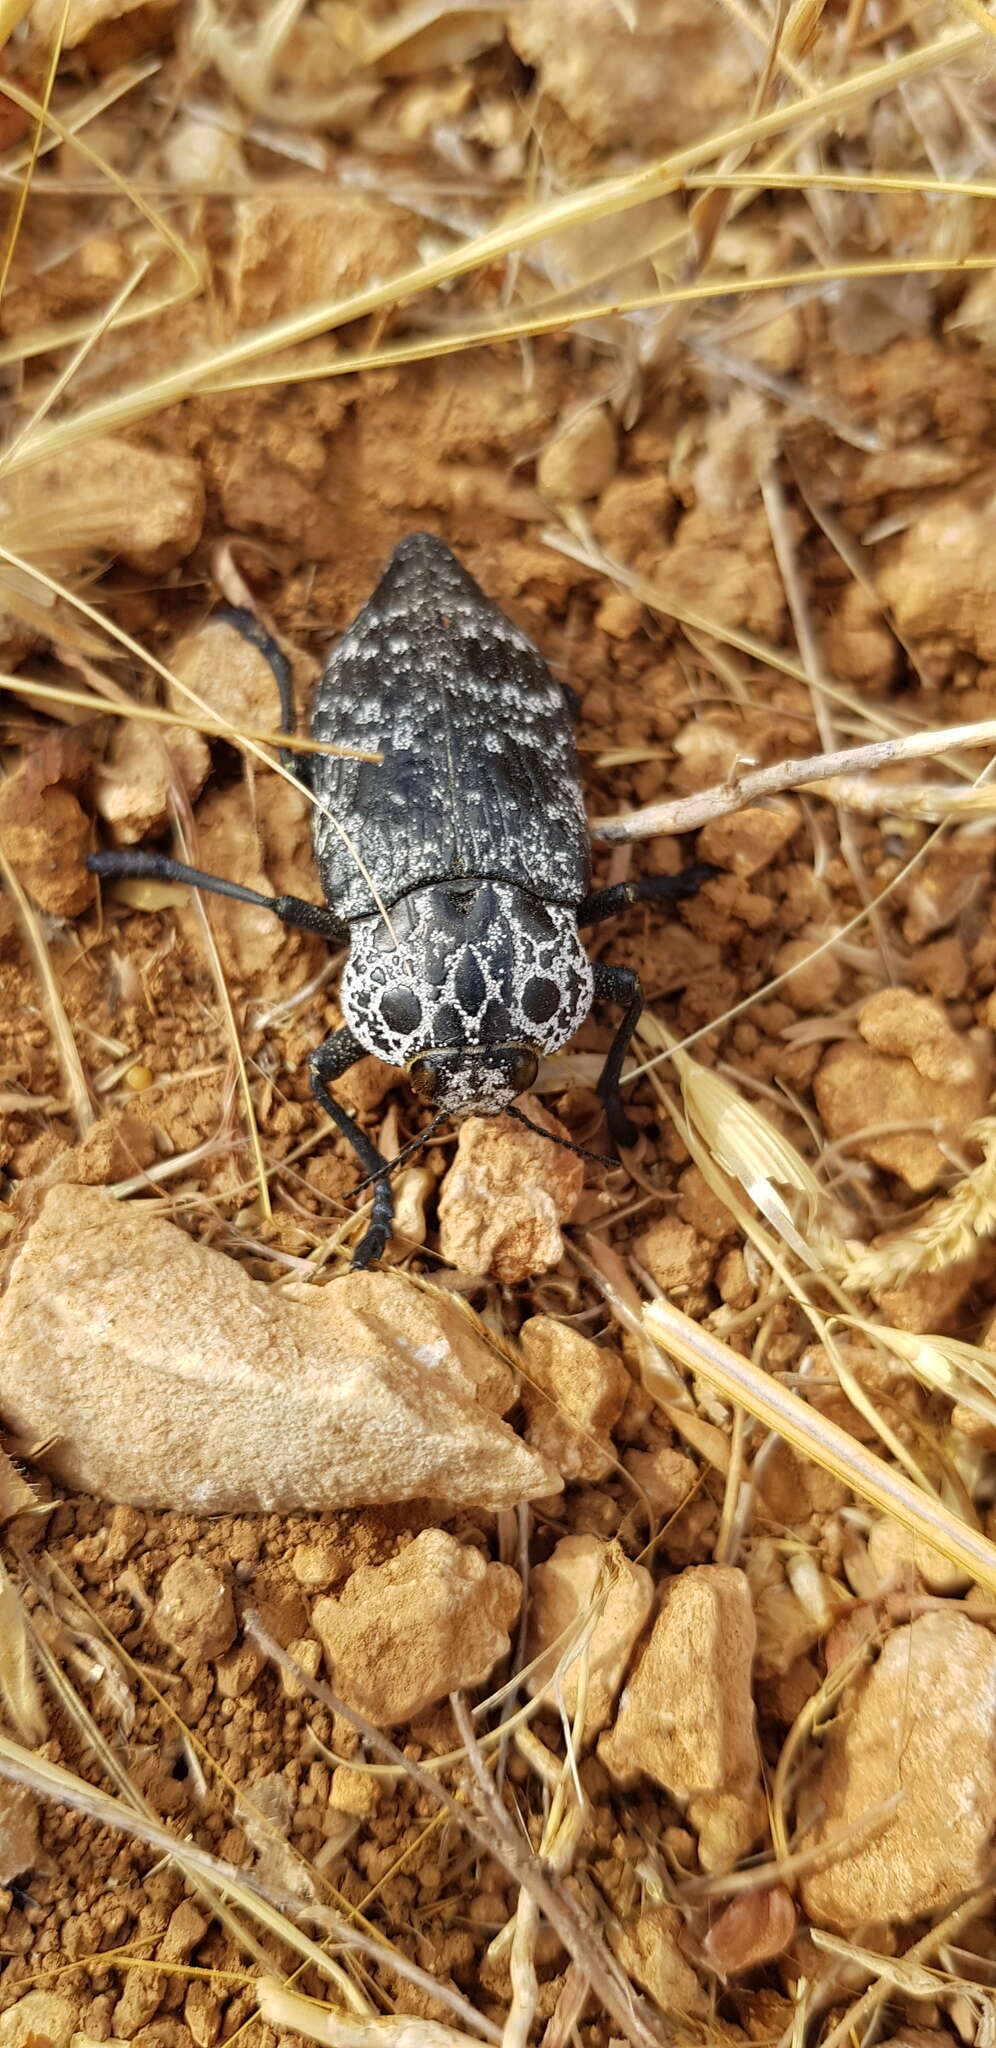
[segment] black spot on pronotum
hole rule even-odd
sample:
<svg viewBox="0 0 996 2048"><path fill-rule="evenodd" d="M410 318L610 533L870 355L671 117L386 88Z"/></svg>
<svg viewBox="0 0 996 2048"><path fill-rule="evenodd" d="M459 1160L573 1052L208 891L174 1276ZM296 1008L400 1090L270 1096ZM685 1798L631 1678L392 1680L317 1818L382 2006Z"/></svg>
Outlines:
<svg viewBox="0 0 996 2048"><path fill-rule="evenodd" d="M405 987L385 991L380 1000L380 1011L389 1028L404 1035L417 1028L421 1020L421 1005L413 992Z"/></svg>
<svg viewBox="0 0 996 2048"><path fill-rule="evenodd" d="M454 981L454 993L461 1008L468 1016L476 1016L485 1000L486 986L482 972L472 952L468 949L464 953L458 965Z"/></svg>
<svg viewBox="0 0 996 2048"><path fill-rule="evenodd" d="M525 1014L534 1024L541 1025L550 1021L556 1014L561 1002L561 992L551 979L540 976L531 976L523 990L522 1005Z"/></svg>

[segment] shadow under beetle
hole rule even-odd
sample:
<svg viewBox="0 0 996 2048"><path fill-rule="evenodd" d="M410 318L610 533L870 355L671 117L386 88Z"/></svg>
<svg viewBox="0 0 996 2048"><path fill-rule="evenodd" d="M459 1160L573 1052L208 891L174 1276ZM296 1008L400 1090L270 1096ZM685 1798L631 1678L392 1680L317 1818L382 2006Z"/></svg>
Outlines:
<svg viewBox="0 0 996 2048"><path fill-rule="evenodd" d="M371 1220L352 1262L364 1268L384 1251L394 1214L387 1162L328 1087L366 1052L405 1067L416 1094L443 1117L511 1112L515 1097L533 1085L540 1057L565 1045L598 1000L620 1004L624 1013L597 1084L613 1139L625 1145L636 1137L618 1096L622 1066L644 999L633 970L590 961L578 933L636 902L689 897L713 870L703 865L590 892L590 847L574 739L575 693L557 683L529 639L490 601L439 538L418 532L399 543L376 589L334 650L317 689L312 724L314 738L384 754L381 764L284 750L282 762L317 798L313 845L326 904L260 893L150 852L97 852L86 864L97 875L178 881L271 910L280 920L350 946L339 993L345 1023L310 1054L310 1082L316 1098L357 1154L374 1186ZM279 686L283 732L294 730L293 693L286 659L248 611L221 614L267 656Z"/></svg>

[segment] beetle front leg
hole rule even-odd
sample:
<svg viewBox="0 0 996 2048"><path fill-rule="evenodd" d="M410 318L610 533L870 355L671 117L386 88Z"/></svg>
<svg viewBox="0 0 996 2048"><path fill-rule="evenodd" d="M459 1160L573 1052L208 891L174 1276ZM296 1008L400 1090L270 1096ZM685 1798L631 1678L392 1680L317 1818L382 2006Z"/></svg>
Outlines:
<svg viewBox="0 0 996 2048"><path fill-rule="evenodd" d="M619 1086L623 1063L644 1004L642 984L636 973L628 968L596 962L594 966L594 999L624 1005L624 1016L610 1047L596 1090L603 1103L610 1132L617 1146L629 1146L636 1142L637 1130L626 1115L619 1096Z"/></svg>
<svg viewBox="0 0 996 2048"><path fill-rule="evenodd" d="M638 878L616 884L590 894L578 911L578 927L592 926L620 913L633 904L646 901L671 902L686 900L696 894L703 883L719 871L709 863L695 863L673 875L659 875Z"/></svg>
<svg viewBox="0 0 996 2048"><path fill-rule="evenodd" d="M368 1174L381 1174L388 1163L345 1109L329 1092L327 1083L338 1078L364 1056L365 1049L345 1025L325 1039L308 1058L309 1075L312 1091L320 1105L353 1148ZM365 1268L382 1255L391 1232L393 1217L393 1197L388 1178L375 1180L370 1224L353 1257L353 1270Z"/></svg>

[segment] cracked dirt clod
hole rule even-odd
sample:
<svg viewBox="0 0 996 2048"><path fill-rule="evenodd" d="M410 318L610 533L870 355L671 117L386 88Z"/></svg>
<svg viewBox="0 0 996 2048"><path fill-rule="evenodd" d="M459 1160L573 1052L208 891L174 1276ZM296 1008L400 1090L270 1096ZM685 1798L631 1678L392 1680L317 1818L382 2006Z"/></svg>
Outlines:
<svg viewBox="0 0 996 2048"><path fill-rule="evenodd" d="M610 1347L596 1345L569 1326L543 1315L528 1318L519 1332L524 1371L523 1403L528 1417L526 1436L531 1446L557 1466L566 1482L595 1481L607 1475L616 1461L610 1432L621 1413L633 1381L617 1352Z"/></svg>
<svg viewBox="0 0 996 2048"><path fill-rule="evenodd" d="M756 1630L749 1582L740 1570L722 1566L697 1566L672 1580L647 1646L623 1695L613 1729L599 1741L598 1755L618 1782L631 1786L642 1772L658 1781L687 1810L690 1823L698 1831L700 1862L709 1870L727 1866L747 1850L764 1820L760 1802L760 1763L755 1732L751 1679Z"/></svg>
<svg viewBox="0 0 996 2048"><path fill-rule="evenodd" d="M889 1922L932 1914L981 1882L988 1867L996 1809L996 1743L992 1732L996 1690L996 1639L961 1611L927 1613L889 1635L877 1663L854 1681L827 1741L822 1767L812 1790L820 1820L801 1845L807 1850L833 1837L842 1844L827 1865L802 1878L802 1896L806 1911L817 1923L845 1933L864 1921ZM849 1838L851 1829L899 1792L899 1805L856 1842Z"/></svg>
<svg viewBox="0 0 996 2048"><path fill-rule="evenodd" d="M481 1685L510 1646L509 1630L518 1613L522 1589L518 1575L510 1566L488 1562L478 1549L460 1543L441 1529L426 1529L386 1565L361 1568L351 1575L339 1596L317 1600L311 1619L324 1647L334 1691L379 1726L390 1726L409 1719L454 1691Z"/></svg>
<svg viewBox="0 0 996 2048"><path fill-rule="evenodd" d="M513 1378L460 1312L393 1274L350 1273L322 1288L274 1289L250 1278L235 1261L196 1243L182 1231L98 1189L67 1183L52 1187L17 1257L0 1311L0 1409L7 1425L28 1441L54 1440L47 1467L67 1485L110 1499L197 1513L359 1505L426 1497L497 1507L560 1491L560 1475L501 1422L493 1408L511 1404Z"/></svg>
<svg viewBox="0 0 996 2048"><path fill-rule="evenodd" d="M564 1253L560 1225L572 1216L584 1186L584 1164L578 1157L504 1116L467 1118L460 1126L456 1156L443 1181L439 1204L440 1246L443 1260L465 1273L488 1274L508 1286L554 1268ZM570 1136L564 1126L533 1097L525 1096L520 1105L534 1123L562 1139Z"/></svg>
<svg viewBox="0 0 996 2048"><path fill-rule="evenodd" d="M605 1597L585 1646L561 1675L558 1688L566 1713L573 1720L578 1705L582 1683L586 1681L584 1736L587 1741L608 1724L633 1649L652 1612L654 1596L653 1578L645 1568L628 1560L618 1543L608 1543L594 1535L570 1535L560 1539L546 1563L535 1566L531 1575L527 1661L541 1657L526 1682L531 1698L546 1688L574 1633L583 1634L586 1619ZM555 1646L541 1656L547 1644Z"/></svg>
<svg viewBox="0 0 996 2048"><path fill-rule="evenodd" d="M813 1080L814 1093L825 1128L831 1139L853 1138L849 1151L902 1178L914 1192L924 1192L949 1172L950 1159L939 1138L959 1143L967 1127L984 1113L988 1091L987 1060L981 1048L953 1030L942 1005L930 998L899 989L880 991L864 1003L857 1023L862 1039L831 1046ZM932 1135L931 1125L939 1126L939 1137Z"/></svg>

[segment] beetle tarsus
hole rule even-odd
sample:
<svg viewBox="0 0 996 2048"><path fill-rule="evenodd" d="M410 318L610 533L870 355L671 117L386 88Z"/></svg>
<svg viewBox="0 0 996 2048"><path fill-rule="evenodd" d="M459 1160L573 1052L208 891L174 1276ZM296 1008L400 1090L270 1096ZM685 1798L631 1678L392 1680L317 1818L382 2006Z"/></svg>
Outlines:
<svg viewBox="0 0 996 2048"><path fill-rule="evenodd" d="M329 1092L328 1083L338 1078L365 1055L365 1049L345 1025L324 1040L308 1058L310 1084L314 1096L340 1132L352 1146L367 1174L376 1175L369 1227L353 1256L353 1269L363 1269L382 1255L391 1232L393 1217L393 1198L387 1174L389 1163L346 1110Z"/></svg>
<svg viewBox="0 0 996 2048"><path fill-rule="evenodd" d="M675 874L642 877L616 884L590 894L578 910L578 927L587 927L600 923L640 902L674 902L687 900L697 894L703 883L719 871L712 865L700 862L692 864Z"/></svg>
<svg viewBox="0 0 996 2048"><path fill-rule="evenodd" d="M596 1090L603 1103L610 1132L617 1147L629 1147L635 1143L638 1132L624 1111L618 1092L623 1063L644 1004L644 995L639 977L630 968L598 962L594 969L594 999L624 1005L624 1015L610 1047Z"/></svg>

